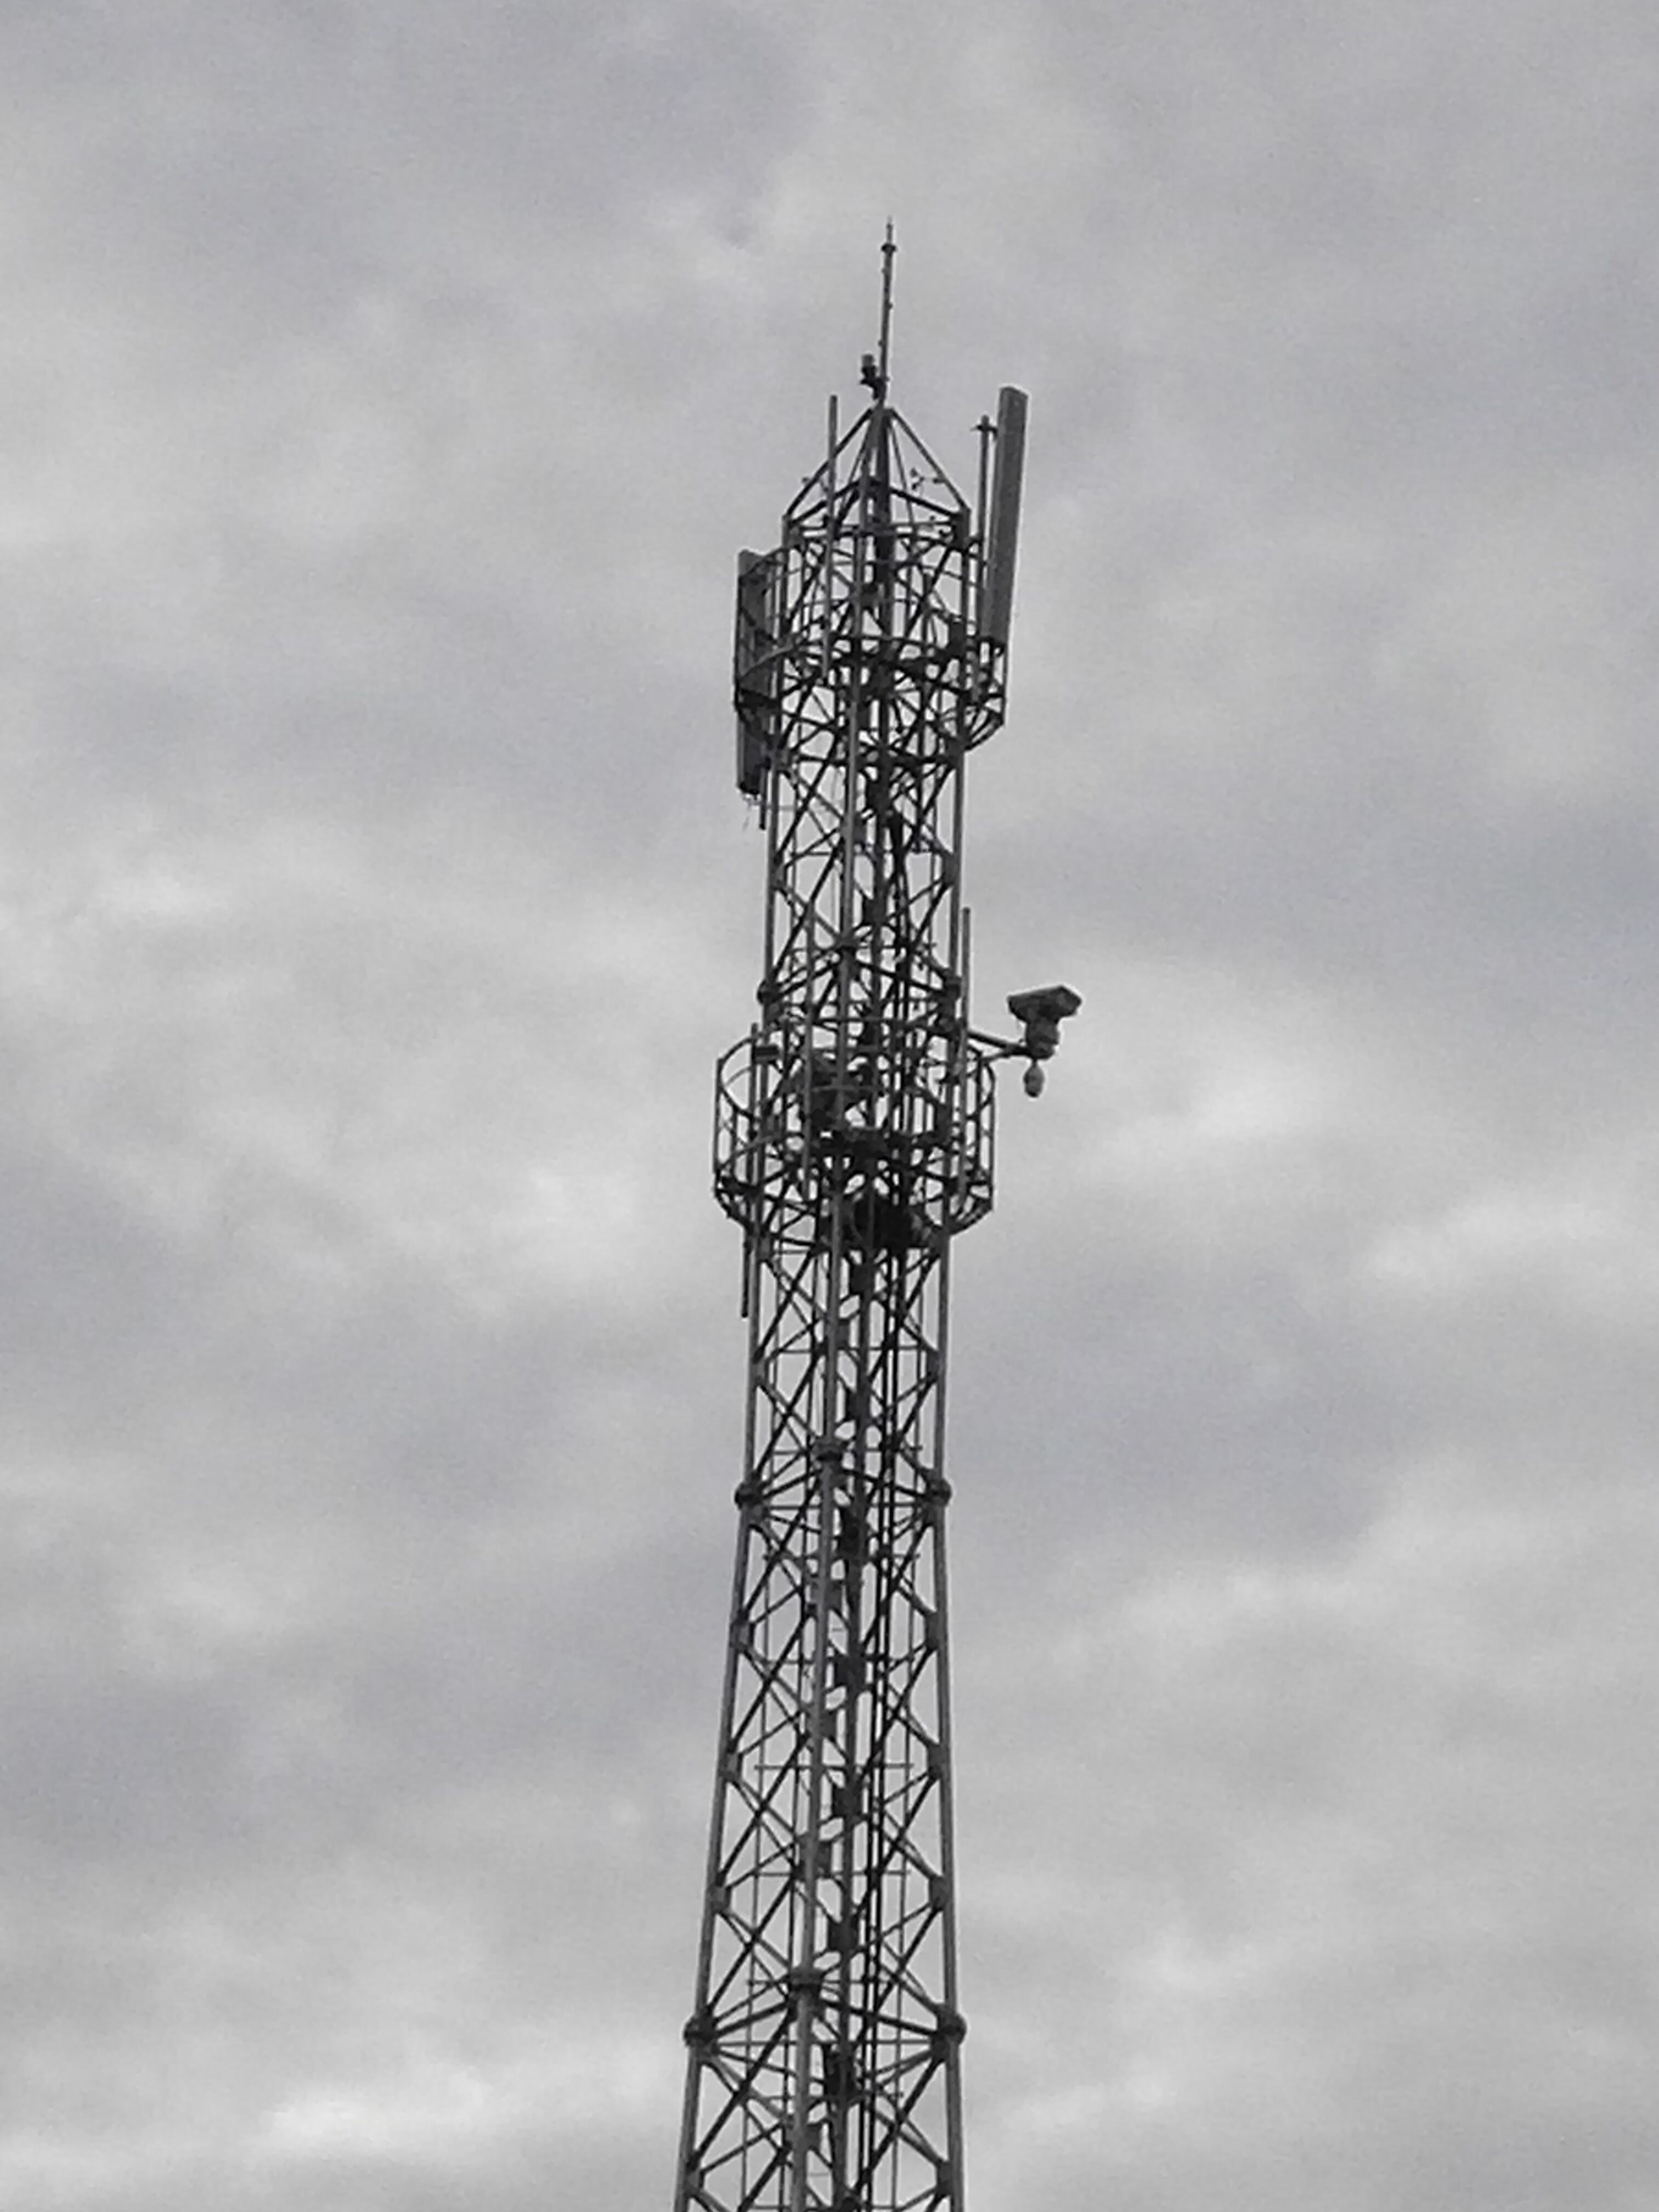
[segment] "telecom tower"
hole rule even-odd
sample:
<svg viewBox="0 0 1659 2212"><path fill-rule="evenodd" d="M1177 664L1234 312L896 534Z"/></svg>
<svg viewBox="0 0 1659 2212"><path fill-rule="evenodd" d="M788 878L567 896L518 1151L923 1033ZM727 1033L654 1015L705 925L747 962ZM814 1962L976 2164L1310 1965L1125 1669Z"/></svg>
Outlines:
<svg viewBox="0 0 1659 2212"><path fill-rule="evenodd" d="M888 399L893 241L884 252L879 349L862 363L869 404L844 433L831 399L826 457L785 513L778 550L739 556L735 671L738 787L757 804L768 839L765 955L756 1026L717 1066L714 1181L720 1204L743 1226L749 1394L739 1533L674 2212L961 2212L960 2051L965 2029L957 1991L942 1453L950 1240L992 1206L994 1060L1024 1055L1033 1095L1077 996L1060 986L1010 1000L1023 1039L988 1038L968 1027L968 919L959 889L965 757L1002 723L1027 401L1011 387L980 431L977 496L971 508Z"/></svg>

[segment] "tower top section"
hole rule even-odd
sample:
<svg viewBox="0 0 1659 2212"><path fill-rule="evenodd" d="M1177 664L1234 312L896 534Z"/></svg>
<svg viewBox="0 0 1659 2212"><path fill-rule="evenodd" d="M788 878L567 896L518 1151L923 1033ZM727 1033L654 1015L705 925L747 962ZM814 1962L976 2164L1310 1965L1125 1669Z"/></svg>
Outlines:
<svg viewBox="0 0 1659 2212"><path fill-rule="evenodd" d="M1012 386L1000 392L995 417L981 418L973 495L964 495L890 399L895 245L890 224L884 243L878 349L862 356L860 379L869 398L845 429L837 398L830 399L824 457L784 512L776 549L739 555L734 677L739 789L763 803L804 723L821 723L825 687L853 682L866 702L908 694L927 710L906 724L953 757L981 743L1001 725L1014 591L1027 415L1027 395Z"/></svg>

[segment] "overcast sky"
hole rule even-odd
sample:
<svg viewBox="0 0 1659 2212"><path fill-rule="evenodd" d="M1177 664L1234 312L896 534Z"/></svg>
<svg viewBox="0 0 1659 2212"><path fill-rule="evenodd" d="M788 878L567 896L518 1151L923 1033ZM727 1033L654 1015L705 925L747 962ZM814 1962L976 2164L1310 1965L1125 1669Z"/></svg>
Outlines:
<svg viewBox="0 0 1659 2212"><path fill-rule="evenodd" d="M761 844L730 781L729 586L738 545L767 545L873 334L881 223L899 231L896 397L960 475L1000 383L1031 391L1032 447L1007 728L973 763L968 863L981 1022L1009 990L1061 978L1086 995L1041 1104L1004 1097L999 1211L957 1248L951 1469L969 2191L983 2212L1650 2212L1659 2199L1659 15L1631 0L0 0L0 933L3 1605L0 1612L0 2209L18 2212L637 2212L669 2204L716 1715L743 1397L737 1237L707 1194L710 1062L749 1023L759 955Z"/></svg>

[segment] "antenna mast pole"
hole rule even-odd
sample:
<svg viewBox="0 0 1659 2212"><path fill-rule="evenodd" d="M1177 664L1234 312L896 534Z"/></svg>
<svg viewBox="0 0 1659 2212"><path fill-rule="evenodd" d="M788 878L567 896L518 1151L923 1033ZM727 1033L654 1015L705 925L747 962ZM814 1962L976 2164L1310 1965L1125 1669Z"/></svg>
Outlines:
<svg viewBox="0 0 1659 2212"><path fill-rule="evenodd" d="M948 1665L943 1448L950 1244L992 1205L994 1060L1049 1056L1064 1012L1049 994L1018 1043L969 1031L960 875L965 757L1001 725L1025 399L1003 392L990 482L971 509L888 400L894 244L884 243L879 349L862 364L869 404L843 434L832 409L828 455L786 513L777 550L739 556L736 662L739 787L758 804L767 836L766 938L757 1021L716 1069L715 1194L744 1231L743 1309L749 1322L748 1407L733 1595L674 2212L962 2212L963 2190Z"/></svg>

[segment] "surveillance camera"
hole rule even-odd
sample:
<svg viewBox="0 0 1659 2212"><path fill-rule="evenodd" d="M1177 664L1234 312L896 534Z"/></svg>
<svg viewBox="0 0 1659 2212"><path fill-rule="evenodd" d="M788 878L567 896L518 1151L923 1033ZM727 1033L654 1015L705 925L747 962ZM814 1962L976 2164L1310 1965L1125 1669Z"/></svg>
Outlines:
<svg viewBox="0 0 1659 2212"><path fill-rule="evenodd" d="M1036 1061L1051 1057L1059 1044L1060 1022L1077 1012L1083 1003L1079 995L1067 987L1059 984L1012 994L1006 1000L1009 1011L1024 1027L1024 1048Z"/></svg>

